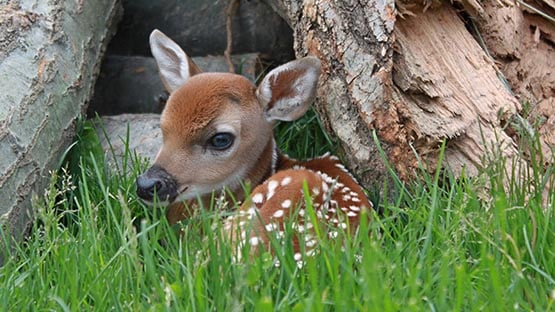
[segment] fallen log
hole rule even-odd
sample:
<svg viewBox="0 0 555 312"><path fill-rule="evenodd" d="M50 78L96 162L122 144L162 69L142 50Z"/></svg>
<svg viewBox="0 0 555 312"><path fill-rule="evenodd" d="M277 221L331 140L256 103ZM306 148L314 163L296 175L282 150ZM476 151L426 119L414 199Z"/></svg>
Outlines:
<svg viewBox="0 0 555 312"><path fill-rule="evenodd" d="M31 197L35 194L42 197L49 182L50 172L58 167L61 157L73 139L76 121L86 109L104 50L115 29L115 25L121 12L119 2L115 0L83 1L54 1L16 0L0 7L0 76L2 80L0 87L0 170L0 214L4 234L19 238L25 233L32 221Z"/></svg>

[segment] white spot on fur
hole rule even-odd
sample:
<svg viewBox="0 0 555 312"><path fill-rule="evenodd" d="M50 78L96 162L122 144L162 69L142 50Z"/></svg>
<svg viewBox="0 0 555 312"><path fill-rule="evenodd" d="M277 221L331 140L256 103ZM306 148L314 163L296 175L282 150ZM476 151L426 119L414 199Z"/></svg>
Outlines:
<svg viewBox="0 0 555 312"><path fill-rule="evenodd" d="M292 227L299 233L303 233L305 231L305 227L303 225L299 224L296 224Z"/></svg>
<svg viewBox="0 0 555 312"><path fill-rule="evenodd" d="M340 223L339 226L343 229L347 229L347 224L343 222L344 223Z"/></svg>
<svg viewBox="0 0 555 312"><path fill-rule="evenodd" d="M317 241L313 239L311 240L306 241L305 245L308 247L314 247L317 243Z"/></svg>
<svg viewBox="0 0 555 312"><path fill-rule="evenodd" d="M259 237L252 237L249 239L249 243L253 246L257 246L258 245L260 241Z"/></svg>
<svg viewBox="0 0 555 312"><path fill-rule="evenodd" d="M265 226L266 231L271 232L277 229L278 229L278 228L277 224L273 223L270 223L266 225Z"/></svg>
<svg viewBox="0 0 555 312"><path fill-rule="evenodd" d="M279 184L277 181L273 180L272 180L268 182L268 188L267 199L270 199L275 193L275 191Z"/></svg>
<svg viewBox="0 0 555 312"><path fill-rule="evenodd" d="M257 211L257 208L253 206L251 207L247 210L248 215L251 217L255 215L256 215Z"/></svg>
<svg viewBox="0 0 555 312"><path fill-rule="evenodd" d="M350 208L349 206L350 210L354 211L358 211L357 212L361 210L359 206L350 206Z"/></svg>
<svg viewBox="0 0 555 312"><path fill-rule="evenodd" d="M312 189L312 194L316 196L320 194L320 190L316 187L315 187L313 188Z"/></svg>
<svg viewBox="0 0 555 312"><path fill-rule="evenodd" d="M291 201L290 199L287 199L283 201L281 205L282 208L286 209L290 207L292 202Z"/></svg>
<svg viewBox="0 0 555 312"><path fill-rule="evenodd" d="M264 200L264 195L261 193L257 193L253 195L252 198L253 203L257 204L261 204Z"/></svg>
<svg viewBox="0 0 555 312"><path fill-rule="evenodd" d="M327 183L326 182L322 182L322 189L324 193L328 193L327 192L329 189L329 187Z"/></svg>
<svg viewBox="0 0 555 312"><path fill-rule="evenodd" d="M295 253L294 256L294 260L298 261L302 259L302 255L299 253Z"/></svg>
<svg viewBox="0 0 555 312"><path fill-rule="evenodd" d="M354 197L350 200L353 202L360 202L361 201L358 197Z"/></svg>
<svg viewBox="0 0 555 312"><path fill-rule="evenodd" d="M347 195L343 195L342 199L345 201L350 201L351 200L351 196Z"/></svg>
<svg viewBox="0 0 555 312"><path fill-rule="evenodd" d="M292 178L288 176L287 176L283 178L281 182L281 186L285 186L289 184L292 180Z"/></svg>
<svg viewBox="0 0 555 312"><path fill-rule="evenodd" d="M352 211L348 211L350 212L347 212L347 216L350 217L354 217L358 215L358 214Z"/></svg>
<svg viewBox="0 0 555 312"><path fill-rule="evenodd" d="M328 237L333 238L337 238L338 234L338 232L336 231L331 231L328 233Z"/></svg>
<svg viewBox="0 0 555 312"><path fill-rule="evenodd" d="M282 210L277 210L273 215L274 218L279 218L283 217L284 213L284 211Z"/></svg>
<svg viewBox="0 0 555 312"><path fill-rule="evenodd" d="M300 217L304 217L306 211L304 210L306 209L300 209L298 213Z"/></svg>

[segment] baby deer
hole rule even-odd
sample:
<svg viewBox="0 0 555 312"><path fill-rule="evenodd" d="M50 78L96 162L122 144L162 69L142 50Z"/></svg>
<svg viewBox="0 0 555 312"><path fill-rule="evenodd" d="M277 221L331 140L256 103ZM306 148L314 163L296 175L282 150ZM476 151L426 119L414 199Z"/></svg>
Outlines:
<svg viewBox="0 0 555 312"><path fill-rule="evenodd" d="M360 211L373 208L361 187L336 157L327 155L307 161L293 160L279 151L273 136L274 122L296 120L307 111L315 96L321 63L316 57L307 57L287 63L272 70L257 87L240 75L228 73L203 73L178 45L157 29L150 34L150 47L158 65L163 84L171 94L161 116L163 144L152 167L136 179L137 193L147 203L155 199L168 205L167 218L173 224L189 217L198 207L208 207L214 191L224 190L242 204L239 211L225 221L224 228L231 241L248 244L255 249L268 246L270 234L283 237L286 219L292 221L290 228L303 236L308 251L317 244L314 234L314 219L321 226L325 225L329 237L336 237L339 229L353 231L358 226ZM307 210L304 189L306 185L315 214L310 218ZM243 187L248 182L254 189L246 199ZM299 251L299 238L294 238L293 247ZM248 221L250 231L244 230Z"/></svg>

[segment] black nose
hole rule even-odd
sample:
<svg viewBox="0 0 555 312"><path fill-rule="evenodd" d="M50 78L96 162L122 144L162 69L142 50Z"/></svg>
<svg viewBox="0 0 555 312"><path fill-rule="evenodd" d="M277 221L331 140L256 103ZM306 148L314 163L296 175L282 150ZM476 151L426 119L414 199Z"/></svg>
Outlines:
<svg viewBox="0 0 555 312"><path fill-rule="evenodd" d="M157 166L153 166L137 178L136 182L137 188L137 195L144 200L150 202L154 200L155 196L162 201L168 200L173 201L177 195L175 179L163 169Z"/></svg>
<svg viewBox="0 0 555 312"><path fill-rule="evenodd" d="M142 199L152 200L156 194L160 193L165 188L165 184L163 180L159 178L155 177L150 177L142 175L137 178L136 182L137 186L137 193Z"/></svg>

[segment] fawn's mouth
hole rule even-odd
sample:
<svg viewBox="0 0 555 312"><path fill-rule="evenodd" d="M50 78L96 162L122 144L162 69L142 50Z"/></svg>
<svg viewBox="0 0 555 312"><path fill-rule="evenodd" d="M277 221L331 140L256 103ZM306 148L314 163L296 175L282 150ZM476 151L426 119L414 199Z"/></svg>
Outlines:
<svg viewBox="0 0 555 312"><path fill-rule="evenodd" d="M189 190L190 186L188 185L183 185L178 188L176 194L171 198L170 203L180 202L186 200L188 200L190 196L188 196L187 191Z"/></svg>

